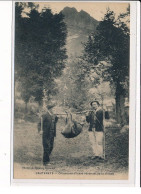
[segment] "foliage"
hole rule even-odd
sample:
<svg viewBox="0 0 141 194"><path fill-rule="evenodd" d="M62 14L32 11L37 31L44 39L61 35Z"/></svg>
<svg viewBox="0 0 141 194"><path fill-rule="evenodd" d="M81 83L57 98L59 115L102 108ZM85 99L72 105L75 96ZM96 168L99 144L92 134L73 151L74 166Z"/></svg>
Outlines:
<svg viewBox="0 0 141 194"><path fill-rule="evenodd" d="M67 108L70 108L76 110L82 110L87 102L88 88L89 90L87 83L88 83L86 79L85 78L85 69L83 69L82 63L78 60L73 60L72 58L72 61L68 62L65 69L62 77L58 80L57 79L58 85L58 91L59 89L58 97L59 101Z"/></svg>
<svg viewBox="0 0 141 194"><path fill-rule="evenodd" d="M88 87L87 82L85 78L85 72L82 65L79 61L75 61L75 63L74 61L72 65L71 63L70 76L71 80L72 79L71 91L71 95L69 100L70 106L76 109L81 110L83 109L85 104L87 101L87 97Z"/></svg>
<svg viewBox="0 0 141 194"><path fill-rule="evenodd" d="M104 80L109 81L113 84L119 84L122 88L122 84L125 80L126 76L128 76L129 72L129 33L126 32L128 32L118 20L119 23L116 23L114 13L113 11L108 10L103 20L98 25L96 33L90 36L88 41L85 46L85 53L84 55L85 59L89 64L89 69L95 69L95 71L97 71L99 67L105 69L102 73L102 78L103 76ZM104 66L103 61L104 61L108 62Z"/></svg>
<svg viewBox="0 0 141 194"><path fill-rule="evenodd" d="M64 17L61 13L57 14L53 14L50 9L45 8L40 12L37 10L38 6L35 6L33 3L29 4L22 4L16 3L15 12L15 62L16 80L20 81L23 86L23 96L27 95L28 96L34 96L37 102L41 103L43 98L43 89L46 89L47 95L51 94L55 94L55 91L53 92L55 84L54 79L60 76L65 66L65 62L67 58L66 51L65 47L66 41L67 32L65 23L63 21ZM30 12L26 13L26 17L22 17L22 14L25 7L30 8Z"/></svg>
<svg viewBox="0 0 141 194"><path fill-rule="evenodd" d="M114 12L108 9L107 12L102 20L97 27L96 33L90 35L88 40L86 44L84 46L84 54L82 58L83 60L87 62L88 66L87 68L86 66L87 72L89 76L93 70L98 76L98 80L94 80L99 84L103 81L109 81L111 84L115 89L115 96L117 107L117 112L119 112L120 116L123 115L122 107L124 104L124 98L122 97L122 106L121 103L121 96L128 97L129 85L129 50L130 38L128 25L122 20L126 18L125 17L129 16L129 7L128 10L126 14L121 14L116 21Z"/></svg>

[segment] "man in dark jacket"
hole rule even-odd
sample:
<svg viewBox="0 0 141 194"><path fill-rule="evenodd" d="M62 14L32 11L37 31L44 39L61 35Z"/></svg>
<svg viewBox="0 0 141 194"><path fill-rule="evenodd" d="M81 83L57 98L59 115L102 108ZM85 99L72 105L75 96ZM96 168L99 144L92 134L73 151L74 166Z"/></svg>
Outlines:
<svg viewBox="0 0 141 194"><path fill-rule="evenodd" d="M42 136L43 152L43 165L46 165L50 160L50 158L49 157L53 149L54 142L54 138L56 135L56 124L58 120L58 117L57 117L53 115L47 110L46 109L46 113L45 111L41 116L40 123L39 121L38 128L38 132L42 132Z"/></svg>
<svg viewBox="0 0 141 194"><path fill-rule="evenodd" d="M92 108L92 112L91 110L87 116L86 115L86 120L89 124L90 122L89 131L90 131L94 132L93 133L93 139L89 134L91 140L95 142L93 143L92 144L92 145L94 153L95 158L104 159L104 134L103 117L103 111L101 107L100 106L99 102L95 100L96 101L92 101L90 104Z"/></svg>

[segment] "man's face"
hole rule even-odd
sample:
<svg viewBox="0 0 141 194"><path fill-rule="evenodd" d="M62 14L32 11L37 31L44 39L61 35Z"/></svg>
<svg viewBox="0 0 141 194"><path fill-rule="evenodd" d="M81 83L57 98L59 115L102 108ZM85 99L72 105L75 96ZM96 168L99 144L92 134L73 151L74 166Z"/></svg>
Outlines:
<svg viewBox="0 0 141 194"><path fill-rule="evenodd" d="M98 106L97 102L94 102L92 103L92 107L95 111L98 107Z"/></svg>

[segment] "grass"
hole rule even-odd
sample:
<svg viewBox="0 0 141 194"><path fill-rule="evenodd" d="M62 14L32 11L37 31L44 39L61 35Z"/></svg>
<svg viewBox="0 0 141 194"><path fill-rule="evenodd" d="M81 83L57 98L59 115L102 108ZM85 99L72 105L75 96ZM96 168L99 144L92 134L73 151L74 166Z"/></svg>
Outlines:
<svg viewBox="0 0 141 194"><path fill-rule="evenodd" d="M77 173L83 172L94 173L102 172L107 173L111 172L116 173L128 173L128 133L121 134L119 128L112 125L112 120L110 127L106 127L105 137L106 143L106 158L105 162L97 162L92 159L93 154L91 146L89 140L88 136L87 125L84 126L83 131L80 135L75 138L71 139L67 139L62 136L61 131L65 125L64 120L60 119L57 124L57 135L55 139L54 148L51 157L50 165L48 166L48 170L52 170L56 173L64 172L68 173L72 172ZM28 167L28 166L32 167L37 168L42 166L42 156L43 152L42 145L42 137L38 134L37 125L37 120L34 122L24 121L18 122L18 120L15 120L14 135L14 163L19 164L23 167L24 166Z"/></svg>

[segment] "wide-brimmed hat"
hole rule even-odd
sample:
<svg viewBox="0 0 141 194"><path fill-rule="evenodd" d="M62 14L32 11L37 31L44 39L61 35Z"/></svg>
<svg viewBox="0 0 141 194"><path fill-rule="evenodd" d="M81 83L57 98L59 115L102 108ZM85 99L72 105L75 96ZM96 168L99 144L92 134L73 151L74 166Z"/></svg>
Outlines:
<svg viewBox="0 0 141 194"><path fill-rule="evenodd" d="M98 100L94 100L90 102L91 107L93 103L96 102L99 106L100 104Z"/></svg>

